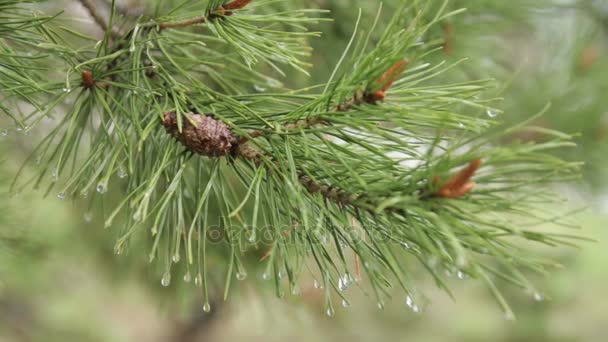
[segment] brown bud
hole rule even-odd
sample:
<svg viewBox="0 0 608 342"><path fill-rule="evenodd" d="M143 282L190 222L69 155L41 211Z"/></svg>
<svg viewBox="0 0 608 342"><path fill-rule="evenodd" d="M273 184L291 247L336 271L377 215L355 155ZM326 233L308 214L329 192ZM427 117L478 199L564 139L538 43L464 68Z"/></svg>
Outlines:
<svg viewBox="0 0 608 342"><path fill-rule="evenodd" d="M81 78L82 76L82 84L85 89L87 89L91 88L95 86L95 80L92 73L90 71L86 70L85 69L82 73Z"/></svg>
<svg viewBox="0 0 608 342"><path fill-rule="evenodd" d="M212 157L218 157L230 154L236 139L231 131L230 127L221 121L209 116L195 113L190 113L182 115L182 129L180 133L177 120L177 114L173 112L164 113L164 118L162 122L168 132L192 152L202 155Z"/></svg>

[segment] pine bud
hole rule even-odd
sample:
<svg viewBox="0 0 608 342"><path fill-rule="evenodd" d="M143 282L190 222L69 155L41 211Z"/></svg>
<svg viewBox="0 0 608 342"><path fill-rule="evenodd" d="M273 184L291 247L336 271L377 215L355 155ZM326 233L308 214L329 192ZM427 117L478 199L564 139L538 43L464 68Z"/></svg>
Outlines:
<svg viewBox="0 0 608 342"><path fill-rule="evenodd" d="M192 152L209 157L218 157L230 154L232 148L236 141L235 137L231 131L229 126L221 121L210 116L193 113L184 114L182 117L182 129L180 133L177 120L177 114L173 112L164 113L164 118L162 122L168 132Z"/></svg>

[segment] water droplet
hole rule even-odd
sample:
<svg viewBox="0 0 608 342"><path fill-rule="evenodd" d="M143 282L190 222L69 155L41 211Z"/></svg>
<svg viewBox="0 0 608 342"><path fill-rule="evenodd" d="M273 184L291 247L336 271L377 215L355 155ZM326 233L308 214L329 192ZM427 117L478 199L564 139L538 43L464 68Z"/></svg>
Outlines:
<svg viewBox="0 0 608 342"><path fill-rule="evenodd" d="M66 195L66 193L64 192L62 192L58 194L57 197L58 198L62 200L65 199Z"/></svg>
<svg viewBox="0 0 608 342"><path fill-rule="evenodd" d="M343 279L342 277L344 285L348 288L354 283L354 279L349 273L345 273L347 274L344 274Z"/></svg>
<svg viewBox="0 0 608 342"><path fill-rule="evenodd" d="M540 302L544 300L544 298L540 293L536 292L535 294L534 292L534 299L538 302Z"/></svg>
<svg viewBox="0 0 608 342"><path fill-rule="evenodd" d="M191 280L191 275L189 271L184 275L183 281L184 279L184 282L189 283Z"/></svg>
<svg viewBox="0 0 608 342"><path fill-rule="evenodd" d="M256 232L253 228L249 233L247 239L249 243L254 244L256 241Z"/></svg>
<svg viewBox="0 0 608 342"><path fill-rule="evenodd" d="M402 242L402 246L406 249L411 249L411 246L406 242Z"/></svg>
<svg viewBox="0 0 608 342"><path fill-rule="evenodd" d="M465 128L465 125L461 122L458 123L459 128Z"/></svg>
<svg viewBox="0 0 608 342"><path fill-rule="evenodd" d="M202 276L200 273L195 277L194 282L195 286L200 286L202 283Z"/></svg>
<svg viewBox="0 0 608 342"><path fill-rule="evenodd" d="M59 169L55 168L51 170L51 175L53 180L56 181L58 178L58 170Z"/></svg>
<svg viewBox="0 0 608 342"><path fill-rule="evenodd" d="M300 294L300 289L298 285L297 284L295 285L291 288L291 294L295 296L296 296Z"/></svg>
<svg viewBox="0 0 608 342"><path fill-rule="evenodd" d="M267 89L261 86L256 84L255 86L254 84L254 89L258 92L265 92L266 90Z"/></svg>
<svg viewBox="0 0 608 342"><path fill-rule="evenodd" d="M493 109L488 109L486 112L487 116L491 118L496 118L501 113L497 110Z"/></svg>
<svg viewBox="0 0 608 342"><path fill-rule="evenodd" d="M384 302L380 301L377 304L378 309L380 310L384 310L385 305Z"/></svg>
<svg viewBox="0 0 608 342"><path fill-rule="evenodd" d="M459 270L457 273L457 277L462 280L464 280L466 278L466 274L462 271Z"/></svg>
<svg viewBox="0 0 608 342"><path fill-rule="evenodd" d="M211 307L209 303L207 302L205 303L204 303L203 307L203 311L207 313L209 313L211 311Z"/></svg>
<svg viewBox="0 0 608 342"><path fill-rule="evenodd" d="M329 317L333 317L335 313L333 308L332 307L328 307L326 310L326 315Z"/></svg>
<svg viewBox="0 0 608 342"><path fill-rule="evenodd" d="M168 272L166 272L163 276L161 280L161 285L165 287L169 286L170 284L171 278L171 274Z"/></svg>
<svg viewBox="0 0 608 342"><path fill-rule="evenodd" d="M419 308L415 303L413 299L409 294L406 298L406 304L412 311L416 313L419 312Z"/></svg>
<svg viewBox="0 0 608 342"><path fill-rule="evenodd" d="M72 91L72 89L70 88L65 88L61 89L64 90L62 91L68 93Z"/></svg>
<svg viewBox="0 0 608 342"><path fill-rule="evenodd" d="M135 45L132 44L129 49L129 52L132 53L135 51Z"/></svg>
<svg viewBox="0 0 608 342"><path fill-rule="evenodd" d="M515 320L515 316L512 311L508 311L504 313L504 319L508 321L513 321Z"/></svg>
<svg viewBox="0 0 608 342"><path fill-rule="evenodd" d="M277 274L278 279L283 279L284 275L283 271L279 271Z"/></svg>
<svg viewBox="0 0 608 342"><path fill-rule="evenodd" d="M241 281L246 279L247 275L247 273L243 270L244 271L240 271L236 273L236 276L237 280L241 280Z"/></svg>
<svg viewBox="0 0 608 342"><path fill-rule="evenodd" d="M127 177L128 174L127 173L124 168L120 167L117 173L117 174L119 178L123 178Z"/></svg>
<svg viewBox="0 0 608 342"><path fill-rule="evenodd" d="M92 213L88 212L84 214L84 221L88 223L92 222L93 217Z"/></svg>
<svg viewBox="0 0 608 342"><path fill-rule="evenodd" d="M154 236L158 233L158 228L155 226L154 225L151 229L151 233L153 237Z"/></svg>
<svg viewBox="0 0 608 342"><path fill-rule="evenodd" d="M172 258L173 263L178 263L180 261L180 257L179 253L177 253L173 255Z"/></svg>
<svg viewBox="0 0 608 342"><path fill-rule="evenodd" d="M83 198L87 198L88 196L88 191L85 190L81 192L81 197Z"/></svg>
<svg viewBox="0 0 608 342"><path fill-rule="evenodd" d="M269 273L268 272L264 272L262 275L262 279L265 280L269 280L271 278Z"/></svg>
<svg viewBox="0 0 608 342"><path fill-rule="evenodd" d="M345 291L347 288L344 284L342 279L340 278L338 281L338 287L340 291Z"/></svg>
<svg viewBox="0 0 608 342"><path fill-rule="evenodd" d="M268 78L266 83L267 83L268 86L274 88L279 88L283 87L283 84L279 81L275 79L271 78Z"/></svg>
<svg viewBox="0 0 608 342"><path fill-rule="evenodd" d="M0 134L3 136L7 136L9 135L9 131L7 129L3 129Z"/></svg>
<svg viewBox="0 0 608 342"><path fill-rule="evenodd" d="M343 299L342 301L342 305L345 309L346 308L350 306L350 303L345 299Z"/></svg>
<svg viewBox="0 0 608 342"><path fill-rule="evenodd" d="M101 194L103 194L107 192L107 185L104 183L99 183L96 188L96 191Z"/></svg>
<svg viewBox="0 0 608 342"><path fill-rule="evenodd" d="M313 283L313 287L316 289L319 289L320 287L320 283L315 279Z"/></svg>

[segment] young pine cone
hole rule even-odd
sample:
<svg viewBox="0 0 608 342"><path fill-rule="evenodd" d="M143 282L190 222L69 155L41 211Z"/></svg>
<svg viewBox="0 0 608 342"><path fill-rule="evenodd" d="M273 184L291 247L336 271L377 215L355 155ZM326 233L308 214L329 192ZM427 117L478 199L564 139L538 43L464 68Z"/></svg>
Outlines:
<svg viewBox="0 0 608 342"><path fill-rule="evenodd" d="M163 125L169 133L191 151L198 154L211 157L218 157L230 154L233 146L236 142L236 138L232 133L229 126L222 122L209 116L195 113L190 113L182 115L182 131L180 132L178 128L177 117L176 113L172 112L164 113Z"/></svg>

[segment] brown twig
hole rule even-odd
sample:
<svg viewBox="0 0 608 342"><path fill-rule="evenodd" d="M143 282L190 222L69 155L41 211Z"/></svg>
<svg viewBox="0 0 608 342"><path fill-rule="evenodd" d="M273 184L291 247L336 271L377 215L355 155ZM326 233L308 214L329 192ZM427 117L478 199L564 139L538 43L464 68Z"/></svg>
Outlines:
<svg viewBox="0 0 608 342"><path fill-rule="evenodd" d="M88 12L98 26L105 32L107 32L109 28L107 22L107 18L104 18L98 10L94 0L78 0L81 4ZM111 34L112 38L116 38L120 36L120 32L113 28L110 34Z"/></svg>
<svg viewBox="0 0 608 342"><path fill-rule="evenodd" d="M233 15L233 10L243 9L248 4L253 0L233 0L233 1L219 7L215 10L201 16L189 19L179 21L169 22L160 23L158 26L160 30L163 30L171 28L182 28L191 26L201 24L213 19L223 16L229 16Z"/></svg>

